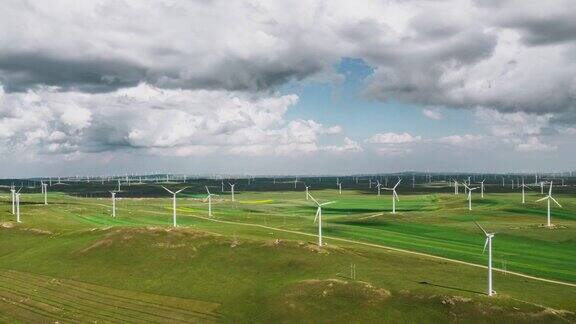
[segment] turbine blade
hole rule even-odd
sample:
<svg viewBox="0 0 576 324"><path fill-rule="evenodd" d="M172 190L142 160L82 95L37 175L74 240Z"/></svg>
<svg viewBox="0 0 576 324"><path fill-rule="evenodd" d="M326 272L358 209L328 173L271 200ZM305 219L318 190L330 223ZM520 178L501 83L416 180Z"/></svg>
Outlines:
<svg viewBox="0 0 576 324"><path fill-rule="evenodd" d="M479 229L487 236L488 236L488 234L480 225L480 224L475 221L474 222Z"/></svg>
<svg viewBox="0 0 576 324"><path fill-rule="evenodd" d="M210 192L207 186L205 186L206 190L208 194L209 196L210 194Z"/></svg>
<svg viewBox="0 0 576 324"><path fill-rule="evenodd" d="M326 202L319 205L321 206L328 205L329 204L336 203L336 201L329 201L331 202Z"/></svg>
<svg viewBox="0 0 576 324"><path fill-rule="evenodd" d="M319 206L320 205L318 201L310 194L308 192L308 196Z"/></svg>
<svg viewBox="0 0 576 324"><path fill-rule="evenodd" d="M483 252L482 252L484 255L488 242L488 237L485 241L484 248L483 247Z"/></svg>
<svg viewBox="0 0 576 324"><path fill-rule="evenodd" d="M317 222L318 216L320 212L320 207L318 207L317 210L314 220L314 224L315 223Z"/></svg>
<svg viewBox="0 0 576 324"><path fill-rule="evenodd" d="M160 186L163 188L167 191L172 194L176 194L175 193L163 186Z"/></svg>
<svg viewBox="0 0 576 324"><path fill-rule="evenodd" d="M553 201L560 207L563 208L556 200L556 199L551 196L550 197L552 200Z"/></svg>
<svg viewBox="0 0 576 324"><path fill-rule="evenodd" d="M184 190L188 188L189 187L185 187L175 192L175 194L179 193Z"/></svg>
<svg viewBox="0 0 576 324"><path fill-rule="evenodd" d="M539 202L544 200L549 199L550 196L546 196L546 197L536 200L535 202Z"/></svg>

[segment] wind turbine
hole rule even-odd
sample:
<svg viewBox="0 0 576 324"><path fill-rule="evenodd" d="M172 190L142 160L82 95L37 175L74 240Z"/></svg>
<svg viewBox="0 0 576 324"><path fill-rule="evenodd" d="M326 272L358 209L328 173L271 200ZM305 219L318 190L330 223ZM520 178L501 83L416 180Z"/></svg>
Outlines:
<svg viewBox="0 0 576 324"><path fill-rule="evenodd" d="M555 198L552 197L552 191L553 183L551 180L550 185L549 192L547 196L543 198L537 200L536 202L541 202L539 201L547 200L547 227L551 227L551 200L555 202L558 206L562 208L562 206L557 202Z"/></svg>
<svg viewBox="0 0 576 324"><path fill-rule="evenodd" d="M521 187L522 191L522 204L525 204L525 188L529 188L524 182L524 178L522 178L522 183L520 187Z"/></svg>
<svg viewBox="0 0 576 324"><path fill-rule="evenodd" d="M211 194L207 186L205 186L207 193L206 199L203 201L208 201L208 214L211 218L212 215L211 200L212 195L213 196L218 196L215 194Z"/></svg>
<svg viewBox="0 0 576 324"><path fill-rule="evenodd" d="M378 196L382 195L381 194L381 188L382 186L379 180L377 180L377 187L376 185L378 192Z"/></svg>
<svg viewBox="0 0 576 324"><path fill-rule="evenodd" d="M489 233L484 230L476 221L475 223L480 230L485 234L486 238L486 240L484 245L483 254L485 251L487 246L488 248L488 290L487 292L488 296L492 296L495 292L492 287L492 238L494 237L495 233Z"/></svg>
<svg viewBox="0 0 576 324"><path fill-rule="evenodd" d="M467 198L468 198L469 208L470 212L472 209L472 191L478 189L478 187L471 188L466 185L466 183L464 183L465 188L466 188L468 193Z"/></svg>
<svg viewBox="0 0 576 324"><path fill-rule="evenodd" d="M111 195L112 205L112 217L116 217L116 192L112 191L110 191Z"/></svg>
<svg viewBox="0 0 576 324"><path fill-rule="evenodd" d="M340 196L342 193L342 184L339 180L339 178L337 178L337 184L339 191Z"/></svg>
<svg viewBox="0 0 576 324"><path fill-rule="evenodd" d="M12 184L10 189L12 201L12 213L14 216L15 212L16 194L16 191L14 185Z"/></svg>
<svg viewBox="0 0 576 324"><path fill-rule="evenodd" d="M44 196L44 204L47 205L48 205L47 200L47 196L48 184L43 182L42 181L42 185L43 191L42 189Z"/></svg>
<svg viewBox="0 0 576 324"><path fill-rule="evenodd" d="M481 194L481 198L484 198L484 183L485 179L483 179L480 183Z"/></svg>
<svg viewBox="0 0 576 324"><path fill-rule="evenodd" d="M161 187L173 195L173 227L177 227L176 220L176 195L187 188L189 187L185 187L179 190L174 192L170 190L163 186Z"/></svg>
<svg viewBox="0 0 576 324"><path fill-rule="evenodd" d="M309 188L311 187L305 184L305 190L306 196L306 200L309 200Z"/></svg>
<svg viewBox="0 0 576 324"><path fill-rule="evenodd" d="M329 204L335 203L335 201L326 202L324 203L320 203L311 195L308 196L317 204L317 210L314 222L318 221L318 246L321 247L322 245L322 207Z"/></svg>
<svg viewBox="0 0 576 324"><path fill-rule="evenodd" d="M233 184L229 182L229 183L231 190L231 199L233 203L235 200L235 192L234 190L235 184Z"/></svg>
<svg viewBox="0 0 576 324"><path fill-rule="evenodd" d="M20 223L20 190L23 188L21 187L15 194L16 212L16 219L17 223Z"/></svg>
<svg viewBox="0 0 576 324"><path fill-rule="evenodd" d="M117 191L118 192L122 191L121 190L121 182L119 178L117 181L118 184Z"/></svg>
<svg viewBox="0 0 576 324"><path fill-rule="evenodd" d="M401 183L402 179L399 179L395 186L392 188L384 188L387 190L391 190L392 192L392 214L394 214L396 213L395 209L396 205L396 201L399 201L398 195L397 194L396 189L400 183Z"/></svg>
<svg viewBox="0 0 576 324"><path fill-rule="evenodd" d="M454 193L455 195L459 195L459 191L458 190L459 188L457 180L454 180Z"/></svg>

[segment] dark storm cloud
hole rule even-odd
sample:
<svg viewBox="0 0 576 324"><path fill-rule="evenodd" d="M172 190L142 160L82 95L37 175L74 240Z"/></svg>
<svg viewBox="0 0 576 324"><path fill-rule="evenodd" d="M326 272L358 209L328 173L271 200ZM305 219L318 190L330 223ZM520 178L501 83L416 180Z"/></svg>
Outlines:
<svg viewBox="0 0 576 324"><path fill-rule="evenodd" d="M24 91L42 85L59 87L62 91L75 90L87 92L105 92L114 90L120 87L127 87L136 85L146 77L146 69L135 65L129 62L123 62L119 60L85 60L81 61L50 57L35 53L18 53L20 54L0 55L0 81L4 86L5 92Z"/></svg>

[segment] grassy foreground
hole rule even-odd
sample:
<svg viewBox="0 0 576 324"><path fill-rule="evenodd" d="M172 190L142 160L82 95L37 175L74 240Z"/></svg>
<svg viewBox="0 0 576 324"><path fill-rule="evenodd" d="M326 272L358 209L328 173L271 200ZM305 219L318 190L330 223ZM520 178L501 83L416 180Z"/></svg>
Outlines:
<svg viewBox="0 0 576 324"><path fill-rule="evenodd" d="M338 201L324 210L324 230L327 246L320 249L316 245L315 207L304 199L304 192L241 192L233 204L226 193L214 200L214 216L210 218L201 194L189 193L178 200L179 229L171 229L170 197L124 198L117 200L117 218L110 218L110 200L101 198L77 198L61 193L50 193L48 206L41 205L41 195L31 193L22 196L22 223L16 224L9 210L8 193L1 193L0 218L0 313L4 321L40 322L47 321L82 322L295 322L433 322L446 321L491 322L576 322L576 287L551 283L520 277L504 272L495 272L496 298L485 297L486 270L479 267L390 250L379 246L389 246L482 265L487 261L482 253L483 239L471 221L476 220L497 233L494 243L495 267L548 279L576 283L576 200L568 194L558 196L565 209L553 211L554 229L541 228L545 220L544 205L532 203L540 196L532 192L526 206L521 206L517 192L492 194L483 199L475 198L473 211L469 213L464 197L447 194L400 194L399 213L394 216L385 211L390 208L389 196L380 196L351 189L340 195L333 189L312 192L317 199ZM368 246L335 238L373 244ZM351 266L355 266L356 274L352 279Z"/></svg>

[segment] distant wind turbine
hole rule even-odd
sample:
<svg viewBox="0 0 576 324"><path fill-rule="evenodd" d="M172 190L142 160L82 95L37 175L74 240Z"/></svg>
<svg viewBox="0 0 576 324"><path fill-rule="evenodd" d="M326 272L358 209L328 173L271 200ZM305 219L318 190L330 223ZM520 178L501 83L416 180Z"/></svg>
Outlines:
<svg viewBox="0 0 576 324"><path fill-rule="evenodd" d="M551 181L550 183L549 192L547 196L543 198L536 200L536 202L541 202L539 201L547 200L547 227L551 227L551 199L557 205L561 208L563 207L557 202L555 198L552 197L552 192L553 182Z"/></svg>
<svg viewBox="0 0 576 324"><path fill-rule="evenodd" d="M205 186L207 193L207 195L205 201L208 201L208 214L211 218L212 214L212 209L211 204L212 206L211 197L214 196L218 196L215 194L211 194L207 186Z"/></svg>
<svg viewBox="0 0 576 324"><path fill-rule="evenodd" d="M19 223L21 222L20 217L20 192L22 188L22 186L18 191L17 190L15 194L16 210L16 219L17 223Z"/></svg>
<svg viewBox="0 0 576 324"><path fill-rule="evenodd" d="M231 190L231 199L233 203L235 200L235 189L234 191L235 184L229 183Z"/></svg>
<svg viewBox="0 0 576 324"><path fill-rule="evenodd" d="M332 201L323 203L319 203L313 196L309 194L309 197L315 202L317 206L317 210L316 215L314 221L314 223L318 222L318 246L321 247L323 243L322 242L322 207L329 204L335 203L335 201Z"/></svg>
<svg viewBox="0 0 576 324"><path fill-rule="evenodd" d="M170 190L163 186L161 187L173 195L173 227L177 227L176 218L176 195L187 188L189 187L185 187L179 190L174 192Z"/></svg>
<svg viewBox="0 0 576 324"><path fill-rule="evenodd" d="M475 187L471 188L465 183L464 182L464 187L467 189L468 195L467 194L469 208L470 212L472 209L472 191L478 189L478 187Z"/></svg>
<svg viewBox="0 0 576 324"><path fill-rule="evenodd" d="M384 189L392 191L392 214L395 214L396 212L396 201L399 201L399 198L397 194L396 189L400 183L401 183L402 179L399 179L395 186L391 188L386 188Z"/></svg>
<svg viewBox="0 0 576 324"><path fill-rule="evenodd" d="M116 192L112 191L110 191L111 195L112 205L112 217L116 217Z"/></svg>
<svg viewBox="0 0 576 324"><path fill-rule="evenodd" d="M12 215L16 214L15 213L16 194L16 190L14 184L12 184L10 189L12 201Z"/></svg>
<svg viewBox="0 0 576 324"><path fill-rule="evenodd" d="M529 188L524 182L524 178L522 178L522 183L520 187L522 191L522 204L525 204L525 188Z"/></svg>

